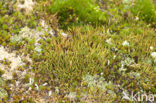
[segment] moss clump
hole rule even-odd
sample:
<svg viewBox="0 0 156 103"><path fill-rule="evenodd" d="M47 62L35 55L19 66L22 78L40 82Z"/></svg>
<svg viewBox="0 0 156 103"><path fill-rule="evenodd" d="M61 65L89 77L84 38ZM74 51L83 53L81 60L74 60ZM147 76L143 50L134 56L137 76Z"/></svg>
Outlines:
<svg viewBox="0 0 156 103"><path fill-rule="evenodd" d="M149 23L154 24L156 23L156 10L154 5L152 1L150 0L136 0L135 3L135 4L132 8L131 10L132 12L135 16L139 16L140 19L144 20Z"/></svg>
<svg viewBox="0 0 156 103"><path fill-rule="evenodd" d="M106 22L107 14L101 11L98 5L91 0L54 0L54 1L50 7L49 10L49 12L53 14L57 13L59 19L59 23L62 25L71 25L73 23L83 23L100 24L104 24Z"/></svg>
<svg viewBox="0 0 156 103"><path fill-rule="evenodd" d="M28 74L26 74L24 80L26 83L30 83L29 82L30 75Z"/></svg>
<svg viewBox="0 0 156 103"><path fill-rule="evenodd" d="M0 69L0 76L1 76L6 72L4 70Z"/></svg>

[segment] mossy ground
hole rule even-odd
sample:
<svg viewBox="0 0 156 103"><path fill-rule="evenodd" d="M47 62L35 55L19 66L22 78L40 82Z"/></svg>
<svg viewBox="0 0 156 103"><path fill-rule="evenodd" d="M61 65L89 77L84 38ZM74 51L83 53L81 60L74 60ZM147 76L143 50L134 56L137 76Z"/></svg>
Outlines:
<svg viewBox="0 0 156 103"><path fill-rule="evenodd" d="M90 103L88 102L102 103L107 101L108 103L117 102L131 102L127 100L122 100L122 92L125 91L129 94L132 92L141 92L151 94L156 94L156 82L155 78L156 74L156 58L152 58L151 53L156 51L156 33L154 23L145 22L141 17L137 17L130 11L131 5L129 4L125 4L119 0L114 1L104 0L97 0L100 10L104 10L108 17L105 23L102 25L78 22L69 26L63 23L66 28L60 30L59 17L62 15L53 14L47 10L52 2L48 0L40 1L41 0L36 0L36 5L33 12L26 16L22 11L12 11L14 3L9 2L5 2L0 3L0 44L12 51L16 50L17 54L21 56L22 54L27 55L32 59L32 63L25 59L23 60L26 65L25 65L16 69L21 70L25 70L29 71L24 77L19 87L12 91L10 84L16 85L16 81L18 81L17 75L13 73L14 79L6 81L5 85L0 86L7 91L9 96L2 99L2 102L9 102L11 97L14 103L22 102L23 103L41 103L45 102L49 103L56 102L83 102ZM31 29L40 31L43 29L40 24L40 20L44 20L54 31L54 37L47 32L44 33L39 41L31 38L14 38L14 40L10 39L16 35L20 37L20 31L26 26ZM60 34L64 33L68 34L68 37L64 37ZM35 49L36 45L36 41L38 42L39 50ZM32 84L25 88L22 86L28 83ZM35 73L34 79L31 78L31 73ZM30 91L31 96L29 96L24 92ZM67 20L67 24L72 22ZM59 5L55 5L56 8Z"/></svg>

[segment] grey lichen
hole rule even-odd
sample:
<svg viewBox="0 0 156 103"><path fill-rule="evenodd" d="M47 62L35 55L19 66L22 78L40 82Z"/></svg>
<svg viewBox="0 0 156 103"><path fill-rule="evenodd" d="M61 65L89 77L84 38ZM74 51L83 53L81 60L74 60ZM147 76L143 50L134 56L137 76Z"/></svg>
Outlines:
<svg viewBox="0 0 156 103"><path fill-rule="evenodd" d="M5 82L0 76L0 86L5 86Z"/></svg>
<svg viewBox="0 0 156 103"><path fill-rule="evenodd" d="M0 88L0 98L4 98L8 96L8 94L6 90L2 88Z"/></svg>

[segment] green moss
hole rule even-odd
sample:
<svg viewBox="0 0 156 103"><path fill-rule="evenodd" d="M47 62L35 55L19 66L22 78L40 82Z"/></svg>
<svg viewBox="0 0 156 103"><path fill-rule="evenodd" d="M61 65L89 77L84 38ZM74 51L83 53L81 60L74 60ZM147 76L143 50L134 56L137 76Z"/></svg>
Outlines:
<svg viewBox="0 0 156 103"><path fill-rule="evenodd" d="M132 14L128 11L129 7L125 9L121 0L100 0L101 4L101 7L91 0L53 0L51 4L47 1L36 1L38 5L35 8L33 16L26 16L22 13L14 11L12 14L8 14L9 8L2 3L0 3L0 44L12 50L16 50L18 54L23 53L30 56L33 61L32 65L26 60L23 61L27 64L25 66L17 68L18 70L22 71L30 66L32 67L31 72L35 73L35 82L31 86L35 91L35 83L39 84L41 97L46 92L52 90L56 91L56 87L58 93L53 93L60 102L71 102L65 96L70 92L77 92L76 101L81 101L81 93L87 94L88 99L94 100L97 102L105 102L105 100L125 103L126 101L121 101L122 95L119 91L122 87L129 92L133 91L138 92L142 90L155 94L155 65L153 59L151 59L150 55L155 49L151 51L149 48L151 46L156 47L155 29L149 27L141 20L154 24L155 20L153 7L149 0L141 2L141 0L136 0L136 4L131 9L134 16L139 16L139 20L135 20ZM27 26L30 28L37 28L37 30L42 30L38 23L40 19L43 19L41 15L48 15L49 17L44 20L50 20L57 23L52 17L56 12L61 28L68 28L66 33L70 35L70 38L65 38L60 36L59 33L64 32L63 30L58 33L58 37L52 37L48 35L48 33L43 34L42 38L48 38L46 39L42 39L38 42L41 44L41 48L35 48L35 40L29 40L29 38L19 38L18 34L21 28ZM105 78L105 81L110 81L110 84L106 86L106 91L109 90L109 92L102 93L100 87L88 87L88 83L83 83L83 77L88 73L93 76L97 76L96 81L100 78ZM18 95L14 97L14 102L19 102L22 97L24 102L29 102L36 98L32 96L32 100L22 95L23 92L18 92L19 96ZM7 85L16 83L17 74L13 74L15 80L6 81ZM25 74L24 83L29 83L30 74ZM129 41L129 46L122 46L123 41ZM110 37L113 41L111 45L106 42ZM6 89L8 94L14 94L15 92L8 89ZM115 92L116 96L110 96L110 91ZM4 64L8 65L10 64L7 60L3 60ZM110 15L108 20L108 15L104 12L100 11L102 9ZM43 86L44 82L48 82L48 86ZM3 88L3 80L0 79L1 85ZM0 75L5 74L0 69ZM1 102L8 102L7 97L6 99ZM121 87L114 88L117 84ZM47 9L46 4L50 4ZM94 84L99 84L102 82L97 82ZM90 83L94 83L93 79ZM48 9L48 12L43 11ZM150 4L148 6L144 3ZM107 96L113 98L106 98Z"/></svg>
<svg viewBox="0 0 156 103"><path fill-rule="evenodd" d="M0 69L0 76L2 76L5 72L5 71Z"/></svg>
<svg viewBox="0 0 156 103"><path fill-rule="evenodd" d="M24 79L26 83L30 83L29 82L30 75L28 74L26 74Z"/></svg>
<svg viewBox="0 0 156 103"><path fill-rule="evenodd" d="M15 80L19 79L18 78L18 77L17 73L13 72L12 75Z"/></svg>
<svg viewBox="0 0 156 103"><path fill-rule="evenodd" d="M153 0L136 0L135 3L135 4L132 8L131 10L134 15L139 17L141 19L145 20L147 22L152 24L156 22L156 10L154 5L152 1Z"/></svg>
<svg viewBox="0 0 156 103"><path fill-rule="evenodd" d="M53 14L57 13L58 15L60 26L64 26L71 25L74 23L79 23L84 22L82 23L99 24L105 24L107 20L107 14L101 11L98 5L94 2L91 0L78 0L80 1L74 0L62 0L64 1L58 0L54 0L54 1L50 7L48 11L49 12Z"/></svg>

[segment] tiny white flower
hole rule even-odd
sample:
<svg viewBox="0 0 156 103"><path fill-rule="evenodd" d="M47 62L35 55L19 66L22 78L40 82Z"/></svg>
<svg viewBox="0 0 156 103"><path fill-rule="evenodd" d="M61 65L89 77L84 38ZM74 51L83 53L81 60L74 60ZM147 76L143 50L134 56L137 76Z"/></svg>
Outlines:
<svg viewBox="0 0 156 103"><path fill-rule="evenodd" d="M156 58L156 52L152 52L151 55L155 60Z"/></svg>
<svg viewBox="0 0 156 103"><path fill-rule="evenodd" d="M107 43L111 45L113 44L112 41L112 39L110 38L106 40L106 44Z"/></svg>
<svg viewBox="0 0 156 103"><path fill-rule="evenodd" d="M39 87L36 83L35 85L37 90L39 90Z"/></svg>
<svg viewBox="0 0 156 103"><path fill-rule="evenodd" d="M18 86L20 82L18 81L16 81L16 86Z"/></svg>
<svg viewBox="0 0 156 103"><path fill-rule="evenodd" d="M155 48L152 46L150 46L150 50L153 50Z"/></svg>
<svg viewBox="0 0 156 103"><path fill-rule="evenodd" d="M122 62L121 66L122 70L124 68L124 64Z"/></svg>
<svg viewBox="0 0 156 103"><path fill-rule="evenodd" d="M129 42L125 41L121 44L124 46L129 46Z"/></svg>
<svg viewBox="0 0 156 103"><path fill-rule="evenodd" d="M114 60L116 57L116 55L114 55L113 58Z"/></svg>
<svg viewBox="0 0 156 103"><path fill-rule="evenodd" d="M31 89L33 88L29 87L28 91L33 90Z"/></svg>
<svg viewBox="0 0 156 103"><path fill-rule="evenodd" d="M110 60L107 61L108 65L110 65Z"/></svg>
<svg viewBox="0 0 156 103"><path fill-rule="evenodd" d="M32 85L34 81L32 78L29 78L29 84Z"/></svg>
<svg viewBox="0 0 156 103"><path fill-rule="evenodd" d="M62 33L60 34L64 37L68 37L68 34L64 33Z"/></svg>
<svg viewBox="0 0 156 103"><path fill-rule="evenodd" d="M10 86L10 90L13 90L14 85L12 84L8 85Z"/></svg>
<svg viewBox="0 0 156 103"><path fill-rule="evenodd" d="M120 72L124 71L123 72L127 70L125 67L125 64L123 60L121 63L121 66L119 70Z"/></svg>
<svg viewBox="0 0 156 103"><path fill-rule="evenodd" d="M57 87L55 87L55 92L58 93L59 93L59 88Z"/></svg>
<svg viewBox="0 0 156 103"><path fill-rule="evenodd" d="M138 15L135 19L137 22L139 19Z"/></svg>
<svg viewBox="0 0 156 103"><path fill-rule="evenodd" d="M52 95L52 91L49 91L48 94L48 96L51 96Z"/></svg>
<svg viewBox="0 0 156 103"><path fill-rule="evenodd" d="M44 83L43 86L49 85L48 84L48 83Z"/></svg>
<svg viewBox="0 0 156 103"><path fill-rule="evenodd" d="M123 95L122 99L131 100L126 92L122 91L124 92L122 92L124 96Z"/></svg>

